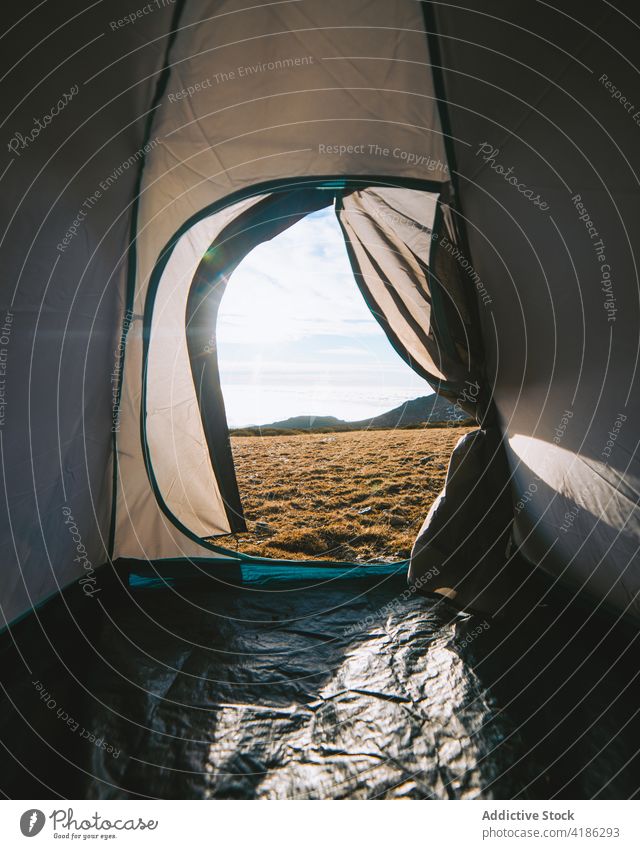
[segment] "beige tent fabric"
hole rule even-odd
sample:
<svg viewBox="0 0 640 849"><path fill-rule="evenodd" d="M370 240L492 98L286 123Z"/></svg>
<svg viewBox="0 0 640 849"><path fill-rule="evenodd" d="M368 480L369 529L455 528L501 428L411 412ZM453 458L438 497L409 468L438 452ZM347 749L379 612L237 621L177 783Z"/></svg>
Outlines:
<svg viewBox="0 0 640 849"><path fill-rule="evenodd" d="M634 30L612 7L572 2L560 9L503 2L434 4L442 57L461 198L474 265L492 300L488 305L478 304L491 381L511 464L516 538L524 554L574 589L584 586L594 600L640 617L640 468L637 450L637 424L640 414L637 372L640 318L637 245L640 241L640 176L637 153L637 127L603 83L630 80L629 58L635 55ZM503 46L516 40L519 49L505 52Z"/></svg>
<svg viewBox="0 0 640 849"><path fill-rule="evenodd" d="M9 342L0 342L3 369L2 448L7 508L2 518L1 618L10 621L107 559L112 501L112 426L117 426L119 484L115 554L143 558L203 554L204 550L190 535L226 529L186 374L180 307L188 270L217 227L213 219L185 237L185 271L174 268L162 283L149 353L150 393L142 410L143 321L153 269L175 233L254 192L269 193L270 183L344 176L425 181L435 195L452 176L471 254L488 375L512 468L516 539L526 555L575 588L586 585L593 598L640 617L640 465L637 448L640 285L635 247L640 241L640 177L637 162L637 123L607 85L616 83L631 102L637 34L614 3L517 4L504 0L424 4L410 0L272 0L186 0L170 54L166 89L152 112L175 7L170 3L131 25L116 23L132 11L123 0L88 7L61 23L58 5L26 3L24 17L5 40L7 157L3 170L2 268L7 280L0 321ZM136 240L135 290L123 366L122 355L130 217L144 160ZM161 510L146 472L139 425L147 411L149 447L174 516L191 530L184 534ZM68 92L75 92L42 133L16 152L15 141ZM406 310L430 328L434 314L402 276ZM434 93L433 72L447 101L447 155ZM422 11L435 18L430 34L438 49L431 69ZM120 410L114 410L114 389L125 368ZM604 244L597 252L583 210ZM418 358L417 338L397 323ZM430 358L442 375L449 369L431 353Z"/></svg>
<svg viewBox="0 0 640 849"><path fill-rule="evenodd" d="M382 175L444 182L449 178L434 94L420 4L403 0L371 0L357 9L342 0L309 0L251 5L239 0L211 0L186 4L171 56L171 74L150 135L159 142L147 159L141 203L138 249L140 286L144 286L160 251L180 225L210 204L244 189L269 181L337 175Z"/></svg>
<svg viewBox="0 0 640 849"><path fill-rule="evenodd" d="M146 159L140 202L134 317L129 331L118 440L119 491L117 508L116 555L125 556L169 557L196 553L199 545L176 529L170 529L147 477L140 433L143 317L149 294L149 280L164 247L178 230L213 204L233 203L233 195L271 181L314 180L327 176L410 178L439 183L448 179L420 4L398 0L372 0L359 15L345 2L305 0L252 6L218 1L186 4L170 57L170 76L150 133L154 144ZM147 433L151 464L170 513L196 537L227 533L229 527L209 459L187 359L183 304L193 270L224 219L214 216L180 239L158 290L151 329L148 372ZM226 209L227 220L240 211Z"/></svg>
<svg viewBox="0 0 640 849"><path fill-rule="evenodd" d="M196 269L208 247L230 221L262 198L257 196L227 208L200 221L179 238L154 291L155 301L148 337L146 416L148 462L153 472L161 498L170 514L197 537L207 537L231 532L207 447L193 381L187 346L185 313L187 298ZM143 404L141 383L142 363L143 315L137 312L128 331L124 384L127 390L123 395L121 413L122 424L118 441L120 458L117 512L116 556L134 556L131 551L150 559L166 556L177 546L174 555L203 553L200 547L171 526L171 521L162 511L150 484L140 444L140 424L137 415ZM137 395L131 394L131 387L138 387Z"/></svg>
<svg viewBox="0 0 640 849"><path fill-rule="evenodd" d="M439 381L461 382L470 376L468 364L461 361L455 349L451 351L443 344L434 324L433 293L428 271L432 258L432 250L443 235L434 230L438 195L414 190L376 187L345 194L339 215L347 240L361 273L357 277L358 283L379 321L391 335L405 358L437 385ZM456 308L466 319L465 306L457 290L450 294L457 298ZM448 281L444 280L439 285L446 286Z"/></svg>
<svg viewBox="0 0 640 849"><path fill-rule="evenodd" d="M167 47L172 8L160 9L149 19L143 39L133 27L112 34L109 24L132 10L129 0L97 4L55 4L26 1L11 9L12 27L3 34L1 63L4 89L0 213L0 264L3 280L0 297L0 445L2 449L3 507L0 511L0 629L68 584L84 578L88 605L101 598L98 567L107 560L112 506L112 393L120 362L131 207L145 143L147 118Z"/></svg>

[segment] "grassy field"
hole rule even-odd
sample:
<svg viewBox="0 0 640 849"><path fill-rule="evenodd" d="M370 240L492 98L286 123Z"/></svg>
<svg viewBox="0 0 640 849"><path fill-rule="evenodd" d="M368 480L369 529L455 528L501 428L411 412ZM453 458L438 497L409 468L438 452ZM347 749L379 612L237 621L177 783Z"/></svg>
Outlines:
<svg viewBox="0 0 640 849"><path fill-rule="evenodd" d="M442 487L450 454L457 440L472 428L466 427L430 428L426 429L365 431L271 436L232 436L232 448L249 532L225 543L242 551L269 557L391 561L408 557L415 537L433 501Z"/></svg>

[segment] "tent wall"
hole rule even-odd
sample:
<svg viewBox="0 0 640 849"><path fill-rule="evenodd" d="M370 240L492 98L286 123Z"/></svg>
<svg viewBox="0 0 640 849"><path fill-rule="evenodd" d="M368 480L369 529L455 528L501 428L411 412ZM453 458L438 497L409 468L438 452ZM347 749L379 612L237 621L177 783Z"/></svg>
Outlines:
<svg viewBox="0 0 640 849"><path fill-rule="evenodd" d="M198 222L177 239L152 288L152 296L136 311L128 332L118 439L119 468L115 556L157 559L167 556L187 556L201 553L201 546L175 526L180 524L197 538L229 533L230 528L207 448L190 365L186 329L186 304L193 277L211 242L235 216L259 200L255 197L229 207ZM145 339L147 360L144 386L141 379ZM147 454L142 450L142 414ZM150 474L155 478L156 488L151 487Z"/></svg>
<svg viewBox="0 0 640 849"><path fill-rule="evenodd" d="M112 503L112 376L118 367L118 347L124 307L125 275L131 210L148 113L167 45L172 9L158 10L144 25L117 27L117 21L132 10L124 0L90 5L74 0L64 4L20 3L3 7L3 131L0 265L3 279L0 312L1 410L0 433L4 482L0 540L0 627L76 578L88 577L106 558Z"/></svg>
<svg viewBox="0 0 640 849"><path fill-rule="evenodd" d="M460 264L453 260L446 266L438 258L449 257L458 247L453 235L445 227L440 196L422 191L384 187L372 187L362 190L344 193L338 211L358 285L373 313L405 361L439 391L446 390L453 398L461 398L469 384L475 384L478 374L479 352L472 344L470 301L472 297L462 285Z"/></svg>
<svg viewBox="0 0 640 849"><path fill-rule="evenodd" d="M115 527L114 554L144 558L202 555L199 536L229 530L207 453L189 364L182 306L198 263L226 220L282 182L348 177L427 181L437 195L453 176L464 252L472 267L490 379L513 473L515 535L524 552L575 587L586 584L593 597L637 614L640 469L636 454L639 299L636 256L640 214L636 119L610 92L615 83L630 101L636 31L623 14L634 6L570 0L560 7L493 0L427 4L406 0L305 0L249 5L242 0L191 0L159 7L138 20L121 0L91 6L72 0L63 6L33 3L4 9L5 160L0 170L3 190L1 258L4 277L0 318L0 430L6 506L2 520L1 623L11 620L67 583L89 575L108 555L110 528ZM117 430L118 501L112 523L113 429ZM168 405L161 381L168 367L172 382ZM166 513L157 496L158 485L173 503ZM185 474L195 479L196 494L181 487ZM174 41L169 40L174 12L181 12ZM121 372L124 376L119 409L114 407ZM132 209L139 187L141 196L132 229ZM162 341L172 339L170 365Z"/></svg>
<svg viewBox="0 0 640 849"><path fill-rule="evenodd" d="M352 5L336 0L257 5L217 0L185 4L170 56L170 75L150 133L153 147L147 156L141 193L136 246L137 276L127 345L118 448L119 481L115 554L130 557L171 557L200 553L197 537L231 531L209 461L193 382L186 366L186 333L180 304L200 258L218 231L218 219L244 192L250 196L275 183L312 183L328 177L384 176L393 181L418 180L440 185L449 179L434 93L420 3L382 0ZM159 505L141 440L140 423L144 371L149 387L156 366L167 377L158 401L147 400L148 427L143 439L163 466L164 490L171 489L177 509ZM174 287L164 275L149 330L144 330L161 268L176 244L190 253ZM196 498L187 493L195 468L208 469ZM198 454L187 475L183 452L192 450ZM149 368L143 367L144 339L149 332ZM176 340L174 348L162 350L165 331ZM215 215L198 224L208 211Z"/></svg>
<svg viewBox="0 0 640 849"><path fill-rule="evenodd" d="M594 598L639 615L640 467L637 455L639 310L637 258L634 253L640 234L638 125L605 85L609 79L633 101L637 31L624 17L631 4L567 2L556 8L547 4L515 4L500 0L483 0L470 8L467 2L433 6L457 170L456 179L474 265L490 296L490 304L478 303L495 400L508 443L514 486L515 534L525 553L576 588L585 585ZM590 233L584 209L594 226ZM533 200L523 193L531 187Z"/></svg>
<svg viewBox="0 0 640 849"><path fill-rule="evenodd" d="M222 387L218 358L217 326L219 311L229 278L247 255L258 245L275 237L306 216L333 203L334 193L323 188L294 189L290 191L274 192L236 216L233 222L222 231L209 247L200 263L191 283L186 306L186 331L192 378L197 397L205 438L230 527L235 534L247 530L236 474Z"/></svg>
<svg viewBox="0 0 640 849"><path fill-rule="evenodd" d="M151 134L159 142L148 157L141 203L138 248L139 284L142 290L163 247L183 223L212 203L238 192L274 180L342 175L379 175L446 182L448 174L431 75L421 5L411 0L373 0L352 4L331 0L249 5L242 0L210 0L186 3L180 19L180 29L171 52L171 74Z"/></svg>

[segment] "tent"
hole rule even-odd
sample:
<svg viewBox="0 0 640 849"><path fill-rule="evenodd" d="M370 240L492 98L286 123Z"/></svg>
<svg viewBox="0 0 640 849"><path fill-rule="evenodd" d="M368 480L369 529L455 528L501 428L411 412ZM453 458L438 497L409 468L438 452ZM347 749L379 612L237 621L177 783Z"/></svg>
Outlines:
<svg viewBox="0 0 640 849"><path fill-rule="evenodd" d="M0 338L1 442L4 489L0 624L7 627L69 587L104 610L100 592L112 571L178 578L196 571L218 588L267 574L272 581L287 566L236 555L225 538L244 529L217 367L214 323L226 282L246 253L314 210L334 206L361 294L397 352L439 392L477 418L480 435L460 448L470 472L463 487L454 483L455 466L415 550L413 577L455 562L454 576L437 582L452 590L465 579L459 564L491 552L481 582L539 572L615 615L640 619L640 509L636 443L639 300L635 247L640 217L637 162L633 6L628 3L511 4L501 0L443 3L412 0L177 0L173 2L86 4L72 0L62 13L53 3L30 3L4 10L5 162L2 167L2 334ZM352 575L353 565L325 564ZM501 511L497 529L484 519Z"/></svg>

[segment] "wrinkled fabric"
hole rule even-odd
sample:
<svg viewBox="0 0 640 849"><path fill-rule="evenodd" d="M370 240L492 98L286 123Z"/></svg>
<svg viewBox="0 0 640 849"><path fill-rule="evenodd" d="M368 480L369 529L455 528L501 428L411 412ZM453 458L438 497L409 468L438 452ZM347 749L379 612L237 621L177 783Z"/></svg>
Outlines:
<svg viewBox="0 0 640 849"><path fill-rule="evenodd" d="M489 428L466 433L457 443L450 459L445 486L431 508L413 547L408 580L425 591L442 594L459 607L487 613L496 613L517 595L533 570L518 557L509 557L509 541L513 518L513 508L509 484L509 471L499 431ZM530 600L526 593L525 612Z"/></svg>
<svg viewBox="0 0 640 849"><path fill-rule="evenodd" d="M638 789L638 667L633 639L575 610L559 615L552 596L520 622L458 614L444 603L412 595L399 575L364 579L337 578L241 585L208 579L145 590L118 586L100 599L109 613L82 597L67 609L60 600L14 633L19 651L5 647L2 657L4 699L0 712L6 748L0 752L0 789L12 798L177 798L320 799L543 798L628 797ZM40 681L57 705L49 710L32 682ZM85 737L65 725L65 715L88 731ZM47 641L55 628L55 653Z"/></svg>
<svg viewBox="0 0 640 849"><path fill-rule="evenodd" d="M133 746L127 749L128 724L101 712L99 726L106 739L116 739L124 754L116 760L95 751L91 768L101 780L92 782L91 794L111 798L123 792L165 797L173 792L201 798L440 798L473 796L507 765L504 752L483 761L503 735L497 727L482 728L493 716L493 706L455 650L456 623L445 624L429 603L416 599L387 614L381 609L396 598L381 590L362 595L353 587L338 589L318 587L300 597L290 594L259 594L234 593L215 604L188 631L194 646L185 647L161 637L162 646L148 646L160 662L152 669L124 647L124 673L140 691L115 696L115 709L140 721Z"/></svg>

